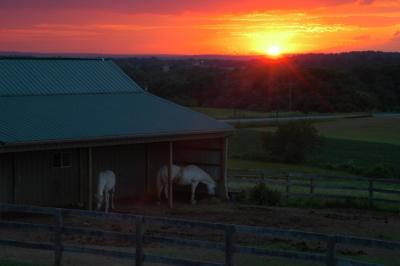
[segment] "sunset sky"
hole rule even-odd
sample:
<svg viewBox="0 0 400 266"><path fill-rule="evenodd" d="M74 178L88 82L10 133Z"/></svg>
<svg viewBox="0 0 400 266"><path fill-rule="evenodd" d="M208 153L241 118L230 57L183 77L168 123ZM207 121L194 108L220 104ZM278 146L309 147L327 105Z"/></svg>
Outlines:
<svg viewBox="0 0 400 266"><path fill-rule="evenodd" d="M182 0L147 0L143 1L125 0L72 0L66 1L44 0L0 0L0 51L53 52L127 54L262 54L277 47L284 53L325 52L336 52L358 50L400 51L400 0L308 0L304 1L286 0L273 1L201 0L196 1Z"/></svg>

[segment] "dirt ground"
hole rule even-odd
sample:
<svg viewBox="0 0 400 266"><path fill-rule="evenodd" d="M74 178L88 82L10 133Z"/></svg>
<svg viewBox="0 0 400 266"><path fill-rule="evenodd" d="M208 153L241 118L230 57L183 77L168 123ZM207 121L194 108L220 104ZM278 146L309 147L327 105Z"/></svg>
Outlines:
<svg viewBox="0 0 400 266"><path fill-rule="evenodd" d="M380 211L373 211L357 209L324 209L277 207L243 207L230 203L216 203L204 201L194 206L187 204L175 204L173 209L168 209L166 204L159 205L127 206L120 208L120 211L152 216L162 216L174 218L179 218L191 220L199 220L219 223L252 225L309 231L322 233L352 235L362 237L374 238L400 241L400 213L391 213Z"/></svg>
<svg viewBox="0 0 400 266"><path fill-rule="evenodd" d="M320 209L298 208L266 207L261 208L237 206L231 203L222 203L210 200L204 200L193 206L185 203L176 203L173 209L169 209L165 202L160 205L154 204L139 204L119 206L116 212L129 212L133 214L179 218L190 220L199 220L219 223L252 225L281 228L332 234L339 234L388 240L400 241L400 214L375 211L351 209ZM146 234L156 236L171 236L213 241L223 241L223 234L218 232L189 228L179 228L171 226L146 226ZM311 243L304 241L292 241L263 238L247 235L236 236L238 243L247 245L266 246L271 244L275 247L285 248L290 247L300 251L323 252L323 243ZM79 218L67 218L64 225L71 226L88 227L127 233L134 233L134 225L122 222L108 222ZM45 252L39 251L32 251L0 246L0 259L17 259L25 261L33 256L37 258L36 262L42 265L52 264L52 256L50 252L44 257ZM84 238L77 236L63 239L66 243L92 245L107 247L114 249L134 251L134 243L124 243L99 240L95 238ZM87 259L99 266L110 265L110 260L102 257L66 254L63 265L85 265ZM38 241L51 241L51 235L32 233L18 233L9 231L0 231L1 237ZM360 248L342 248L337 252L342 255L370 255L373 254ZM37 223L49 223L53 222L47 217L36 216L32 217L12 217L12 220L28 220ZM161 250L170 247L155 243L146 243L145 248L149 250ZM128 265L126 261L114 261L112 265ZM299 262L292 265L301 265ZM384 254L385 257L391 254Z"/></svg>

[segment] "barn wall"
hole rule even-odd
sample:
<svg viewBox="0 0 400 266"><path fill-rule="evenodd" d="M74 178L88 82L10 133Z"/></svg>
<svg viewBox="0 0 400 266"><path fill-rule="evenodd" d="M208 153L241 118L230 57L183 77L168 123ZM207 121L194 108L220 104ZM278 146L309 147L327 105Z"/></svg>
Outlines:
<svg viewBox="0 0 400 266"><path fill-rule="evenodd" d="M0 154L0 203L12 203L13 201L13 155L11 154Z"/></svg>
<svg viewBox="0 0 400 266"><path fill-rule="evenodd" d="M174 143L174 163L180 165L185 165L194 164L205 170L218 184L221 176L221 138L216 139L205 139L201 140L181 141ZM203 184L198 187L200 193L206 192L206 188ZM184 188L186 192L189 188ZM178 188L178 190L182 190L183 188Z"/></svg>
<svg viewBox="0 0 400 266"><path fill-rule="evenodd" d="M79 156L79 188L80 186L79 193L79 198L80 206L89 209L89 197L88 193L89 181L89 164L88 160L89 156L88 154L89 152L88 148L81 148L78 150Z"/></svg>
<svg viewBox="0 0 400 266"><path fill-rule="evenodd" d="M169 142L163 142L161 143L154 143L148 144L148 163L149 161L148 170L148 184L147 188L149 195L153 197L157 195L157 186L156 182L157 178L157 174L159 170L163 165L167 165L169 161Z"/></svg>
<svg viewBox="0 0 400 266"><path fill-rule="evenodd" d="M146 194L146 144L137 144L133 145L126 145L92 148L93 168L93 193L96 193L97 189L97 178L100 171L111 170L115 173L116 177L116 195L115 193L116 200L121 200L138 197L142 196Z"/></svg>
<svg viewBox="0 0 400 266"><path fill-rule="evenodd" d="M15 195L16 203L27 204L51 206L60 206L77 205L79 202L79 153L75 148L70 150L62 150L65 152L70 152L72 161L71 167L65 168L59 168L53 167L53 158L54 154L61 151L43 151L16 153L15 156Z"/></svg>
<svg viewBox="0 0 400 266"><path fill-rule="evenodd" d="M203 169L207 172L218 182L221 176L221 139L201 139L203 140L183 141L179 141L173 142L173 164L184 165L195 164ZM157 172L163 165L167 165L169 160L169 142L161 142L159 143L153 143L147 144L146 152L144 156L147 160L147 164L148 178L146 183L147 195L153 199L156 195L156 184ZM190 191L190 187L174 186L174 192L182 192L186 193ZM206 187L200 184L199 188L199 192L206 192Z"/></svg>
<svg viewBox="0 0 400 266"><path fill-rule="evenodd" d="M88 207L89 203L89 197L93 197L89 192L89 148L79 148L75 149L38 151L0 154L0 202L13 202L15 197L15 203L49 206L67 206L76 205ZM92 148L92 169L93 173L92 194L97 191L97 177L100 171L109 169L114 171L117 177L116 199L121 200L141 197L152 198L156 197L156 179L158 170L164 165L168 164L169 148L169 142L134 144ZM221 167L221 148L222 138L187 141L173 141L173 164L183 165L194 164L199 166L211 175L218 183L222 174ZM55 153L60 151L71 152L72 166L68 168L53 168L53 157ZM188 187L176 187L175 191L188 191ZM199 192L206 192L205 187L199 186ZM12 179L15 174L15 181Z"/></svg>

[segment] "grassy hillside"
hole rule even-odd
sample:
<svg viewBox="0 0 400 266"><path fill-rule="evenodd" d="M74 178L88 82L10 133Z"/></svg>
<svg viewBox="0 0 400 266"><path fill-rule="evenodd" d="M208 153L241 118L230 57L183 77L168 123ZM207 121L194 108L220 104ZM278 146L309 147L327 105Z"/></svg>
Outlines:
<svg viewBox="0 0 400 266"><path fill-rule="evenodd" d="M354 119L345 119L320 123L316 124L319 131L325 136L329 138L352 140L366 142L384 143L389 144L400 145L400 114L399 116L385 117L373 117Z"/></svg>
<svg viewBox="0 0 400 266"><path fill-rule="evenodd" d="M389 165L396 170L397 174L400 175L400 116L394 116L390 117L378 117L336 120L317 123L316 126L325 138L325 145L322 151L311 159L307 166L316 167L326 164L350 164L365 169L370 167L375 164L382 163ZM251 160L256 160L263 153L261 135L263 131L272 131L276 128L270 127L269 128L245 129L238 129L234 137L231 138L230 153L231 157L246 159ZM231 167L240 165L239 161L231 160Z"/></svg>

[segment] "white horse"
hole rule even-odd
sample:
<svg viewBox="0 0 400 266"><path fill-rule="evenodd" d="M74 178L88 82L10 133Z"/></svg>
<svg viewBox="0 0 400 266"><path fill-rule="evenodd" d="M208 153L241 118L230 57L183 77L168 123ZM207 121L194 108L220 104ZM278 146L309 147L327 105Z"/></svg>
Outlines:
<svg viewBox="0 0 400 266"><path fill-rule="evenodd" d="M194 204L196 203L195 198L195 192L197 187L200 182L206 185L208 190L209 195L215 195L216 183L210 176L210 175L200 168L194 165L189 165L185 167L181 167L176 165L172 165L171 174L173 184L184 185L191 185L191 203ZM168 200L168 166L166 165L161 167L158 173L157 178L158 199L161 201L161 194L164 189L165 196Z"/></svg>
<svg viewBox="0 0 400 266"><path fill-rule="evenodd" d="M108 212L110 201L111 199L111 209L114 209L114 197L116 181L116 177L113 171L109 170L107 170L99 173L97 191L95 195L96 205L96 210L100 210L102 206L104 201L105 201L105 212Z"/></svg>

